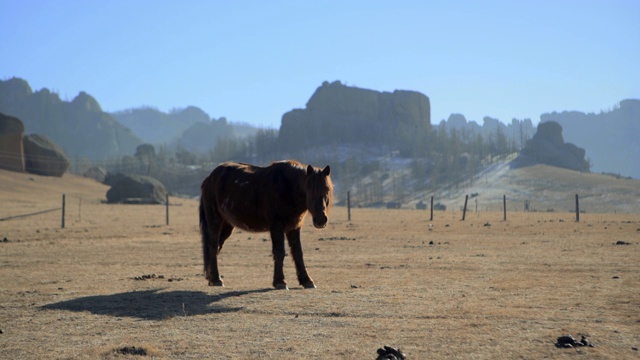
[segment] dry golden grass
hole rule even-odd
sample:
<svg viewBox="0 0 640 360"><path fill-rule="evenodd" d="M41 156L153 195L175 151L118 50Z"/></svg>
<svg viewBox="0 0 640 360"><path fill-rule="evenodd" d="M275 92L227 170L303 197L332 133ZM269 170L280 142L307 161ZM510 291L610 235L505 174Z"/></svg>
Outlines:
<svg viewBox="0 0 640 360"><path fill-rule="evenodd" d="M92 181L65 175L61 180L0 171L0 218L59 206L61 193L67 193L67 227L60 230L60 212L0 222L0 254L0 330L0 358L13 359L203 359L287 359L318 358L375 359L375 350L385 344L402 349L410 359L445 358L511 359L572 358L581 353L589 358L613 359L638 358L640 343L640 216L636 214L582 214L579 224L572 213L510 213L505 223L500 212L469 213L464 223L459 212L436 212L434 222L428 222L428 211L353 209L350 223L345 208L333 208L329 227L320 231L307 224L302 234L307 266L319 289L304 290L296 284L293 263L284 263L291 291L270 290L273 270L268 235L235 231L223 249L220 266L227 288L209 288L203 276L196 200L175 199L171 210L171 225L165 225L165 209L161 206L100 204L107 188ZM556 337L568 333L588 336L596 348L557 349L554 345ZM147 350L147 356L119 354L117 350L133 346ZM147 274L157 275L144 280L134 279ZM613 245L620 240L631 245Z"/></svg>

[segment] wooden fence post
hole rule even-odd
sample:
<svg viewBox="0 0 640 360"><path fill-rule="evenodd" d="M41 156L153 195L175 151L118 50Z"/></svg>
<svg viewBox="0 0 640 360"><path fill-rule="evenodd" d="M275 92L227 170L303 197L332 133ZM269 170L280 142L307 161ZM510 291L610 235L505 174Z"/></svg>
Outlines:
<svg viewBox="0 0 640 360"><path fill-rule="evenodd" d="M433 204L434 198L435 197L431 196L430 203L430 221L433 221Z"/></svg>
<svg viewBox="0 0 640 360"><path fill-rule="evenodd" d="M65 228L65 204L66 200L65 198L66 196L63 192L62 197L62 207L61 224L61 228Z"/></svg>
<svg viewBox="0 0 640 360"><path fill-rule="evenodd" d="M576 222L579 222L579 212L580 214L579 207L579 198L578 194L575 194L575 204L576 218Z"/></svg>
<svg viewBox="0 0 640 360"><path fill-rule="evenodd" d="M169 195L167 192L166 197L166 225L169 225Z"/></svg>
<svg viewBox="0 0 640 360"><path fill-rule="evenodd" d="M466 216L467 205L468 199L468 195L465 195L465 201L463 211L462 221L464 221Z"/></svg>
<svg viewBox="0 0 640 360"><path fill-rule="evenodd" d="M348 214L348 221L351 221L351 209L350 196L350 192L347 192L347 198Z"/></svg>
<svg viewBox="0 0 640 360"><path fill-rule="evenodd" d="M507 215L506 200L506 195L503 195L503 205L504 217L504 221L508 220L507 219Z"/></svg>

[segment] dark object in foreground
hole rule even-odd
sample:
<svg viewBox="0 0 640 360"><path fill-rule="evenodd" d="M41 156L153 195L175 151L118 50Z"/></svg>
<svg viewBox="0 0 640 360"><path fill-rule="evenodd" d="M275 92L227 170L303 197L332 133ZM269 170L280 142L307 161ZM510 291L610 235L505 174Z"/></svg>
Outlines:
<svg viewBox="0 0 640 360"><path fill-rule="evenodd" d="M147 355L147 351L143 348L136 348L135 346L131 346L131 347L126 346L126 347L121 348L116 351L117 352L124 355L138 355L145 356Z"/></svg>
<svg viewBox="0 0 640 360"><path fill-rule="evenodd" d="M390 347L385 345L383 348L379 348L377 351L378 356L375 360L406 360L406 356L398 347L398 349Z"/></svg>
<svg viewBox="0 0 640 360"><path fill-rule="evenodd" d="M278 289L288 289L283 270L286 236L295 265L298 281L305 288L315 288L316 286L306 270L300 238L300 230L307 212L311 214L313 225L317 228L324 228L327 224L329 211L332 201L333 186L330 177L330 167L316 168L291 160L273 163L265 168L241 163L226 162L217 167L202 183L199 215L202 240L205 274L210 286L224 286L218 267L218 256L226 239L230 236L235 227L252 232L270 232L274 262L273 286Z"/></svg>
<svg viewBox="0 0 640 360"><path fill-rule="evenodd" d="M572 335L568 334L558 337L555 346L559 348L569 348L586 346L591 347L595 347L583 334L580 341L577 341Z"/></svg>

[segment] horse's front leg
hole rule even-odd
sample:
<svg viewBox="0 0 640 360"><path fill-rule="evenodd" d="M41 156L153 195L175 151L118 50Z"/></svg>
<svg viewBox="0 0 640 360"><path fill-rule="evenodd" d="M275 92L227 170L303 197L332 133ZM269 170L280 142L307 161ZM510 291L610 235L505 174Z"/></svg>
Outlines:
<svg viewBox="0 0 640 360"><path fill-rule="evenodd" d="M295 264L297 276L300 284L305 288L316 288L316 287L312 279L308 274L304 263L303 254L300 237L300 229L298 228L289 232L286 234L293 258Z"/></svg>
<svg viewBox="0 0 640 360"><path fill-rule="evenodd" d="M284 237L284 233L282 229L272 228L270 231L272 242L272 249L274 261L274 269L273 286L277 289L281 289L288 290L287 283L286 284L283 268L285 254Z"/></svg>

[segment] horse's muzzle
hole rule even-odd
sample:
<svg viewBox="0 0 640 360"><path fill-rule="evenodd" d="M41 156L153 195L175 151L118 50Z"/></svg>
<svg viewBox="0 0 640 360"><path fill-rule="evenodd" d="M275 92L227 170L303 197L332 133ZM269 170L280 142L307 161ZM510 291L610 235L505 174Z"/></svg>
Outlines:
<svg viewBox="0 0 640 360"><path fill-rule="evenodd" d="M319 215L321 216L313 217L313 223L314 227L318 228L322 228L326 227L328 220L328 219L326 215Z"/></svg>

